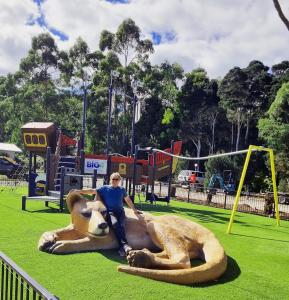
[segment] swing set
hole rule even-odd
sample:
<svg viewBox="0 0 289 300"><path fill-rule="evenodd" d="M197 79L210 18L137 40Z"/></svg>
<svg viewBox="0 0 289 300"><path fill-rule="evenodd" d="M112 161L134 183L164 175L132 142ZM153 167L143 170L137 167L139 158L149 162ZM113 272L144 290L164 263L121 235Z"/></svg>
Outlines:
<svg viewBox="0 0 289 300"><path fill-rule="evenodd" d="M233 152L217 154L209 156L203 157L186 157L170 154L172 153L167 153L159 149L152 149L153 152L159 152L171 156L182 159L198 161L201 160L205 160L218 157L229 156L240 154L247 153L240 180L238 188L230 218L229 224L227 230L228 235L231 233L235 215L238 208L238 204L240 199L241 193L243 186L248 167L252 152L261 151L269 153L270 164L271 170L273 189L276 217L277 226L280 226L280 220L277 191L276 178L274 159L274 154L272 149L260 146L250 145L248 149Z"/></svg>

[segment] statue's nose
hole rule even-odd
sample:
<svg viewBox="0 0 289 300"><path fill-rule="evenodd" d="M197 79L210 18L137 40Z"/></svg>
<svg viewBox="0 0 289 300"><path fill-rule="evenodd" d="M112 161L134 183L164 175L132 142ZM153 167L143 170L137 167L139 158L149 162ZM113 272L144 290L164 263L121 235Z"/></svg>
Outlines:
<svg viewBox="0 0 289 300"><path fill-rule="evenodd" d="M108 226L109 225L105 222L102 223L97 226L101 229L106 229Z"/></svg>

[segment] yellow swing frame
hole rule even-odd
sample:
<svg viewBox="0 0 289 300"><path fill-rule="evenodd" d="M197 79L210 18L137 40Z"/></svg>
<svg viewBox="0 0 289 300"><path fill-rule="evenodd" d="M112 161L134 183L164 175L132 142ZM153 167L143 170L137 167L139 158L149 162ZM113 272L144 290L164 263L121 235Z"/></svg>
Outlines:
<svg viewBox="0 0 289 300"><path fill-rule="evenodd" d="M248 150L243 168L238 188L234 203L232 212L231 213L230 221L227 230L227 234L231 233L232 227L234 220L235 214L237 210L244 181L247 170L251 155L253 151L264 151L269 153L272 178L273 188L275 206L276 216L277 226L280 226L280 220L278 202L277 188L276 181L276 175L275 170L274 157L273 150L269 148L265 148L261 146L250 145L248 149Z"/></svg>

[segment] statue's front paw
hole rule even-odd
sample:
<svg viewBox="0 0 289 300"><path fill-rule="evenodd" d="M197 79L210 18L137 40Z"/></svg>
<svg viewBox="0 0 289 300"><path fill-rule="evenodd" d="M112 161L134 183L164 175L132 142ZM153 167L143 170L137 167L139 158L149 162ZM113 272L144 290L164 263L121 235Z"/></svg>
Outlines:
<svg viewBox="0 0 289 300"><path fill-rule="evenodd" d="M49 249L55 244L56 240L56 234L52 232L45 232L41 237L38 243L38 248L40 251L49 252L50 252Z"/></svg>
<svg viewBox="0 0 289 300"><path fill-rule="evenodd" d="M63 254L67 253L66 244L66 243L62 241L58 241L56 242L52 245L49 247L48 252L54 254Z"/></svg>
<svg viewBox="0 0 289 300"><path fill-rule="evenodd" d="M139 250L135 251L130 251L127 257L128 262L130 266L136 267L147 268L151 268L152 266L152 259L149 252L144 250Z"/></svg>

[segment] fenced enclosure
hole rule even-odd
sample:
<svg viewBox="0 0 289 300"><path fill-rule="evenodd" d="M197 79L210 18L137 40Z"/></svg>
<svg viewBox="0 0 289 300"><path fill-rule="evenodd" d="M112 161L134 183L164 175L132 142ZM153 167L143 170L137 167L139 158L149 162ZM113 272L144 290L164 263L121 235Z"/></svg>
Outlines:
<svg viewBox="0 0 289 300"><path fill-rule="evenodd" d="M0 192L9 190L14 191L18 188L23 187L28 187L28 182L24 180L20 179L13 179L4 177L0 177Z"/></svg>
<svg viewBox="0 0 289 300"><path fill-rule="evenodd" d="M175 196L177 200L184 201L196 204L207 205L232 210L235 199L235 195L230 195L226 193L219 191L214 192L216 193L209 193L201 187L192 185L182 186L179 185L174 187L175 189ZM267 199L268 193L252 193L246 192L241 194L241 195L238 207L238 211L241 212L250 213L265 216L273 217L275 214L275 210L274 203L273 199ZM278 193L280 218L284 220L289 220L289 195L282 193ZM160 195L167 195L167 184L157 183L155 186L155 192Z"/></svg>
<svg viewBox="0 0 289 300"><path fill-rule="evenodd" d="M195 185L188 185L184 186L180 185L173 185L171 189L175 191L173 196L178 200L197 204L214 206L215 207L227 209L231 210L233 206L235 198L235 195L230 195L221 191L217 191L210 196L209 196L207 191L201 186ZM248 213L252 213L254 214L273 217L275 212L274 209L274 203L266 201L266 193L255 193L243 192L241 195L238 207L238 211ZM0 177L0 193L4 191L17 191L18 188L27 188L29 184L25 181L17 179L11 179L4 177ZM280 218L284 220L289 220L289 194L278 193ZM168 192L168 183L156 182L154 190L157 195L163 196L167 196ZM83 176L83 188L91 188L92 184L92 176ZM104 183L103 178L97 178L96 187L101 187ZM141 186L137 186L135 190L140 194ZM126 186L125 181L123 181L121 185ZM136 201L140 198L136 195Z"/></svg>
<svg viewBox="0 0 289 300"><path fill-rule="evenodd" d="M42 299L47 300L55 300L60 299L50 293L32 278L24 271L20 268L8 257L4 253L0 252L1 273L0 282L0 300L12 300L23 299L30 300L28 299L38 300Z"/></svg>

